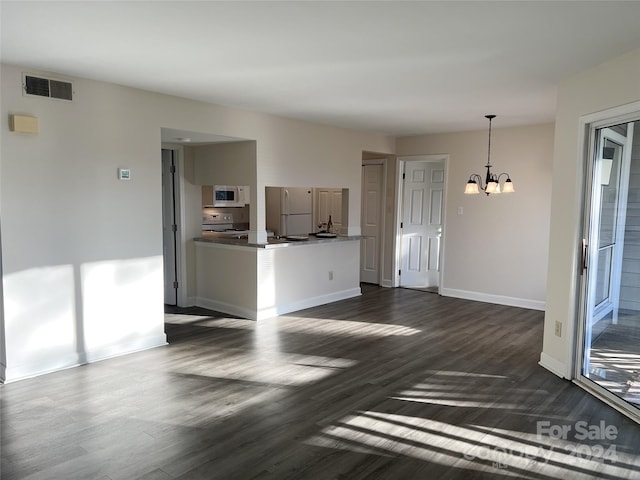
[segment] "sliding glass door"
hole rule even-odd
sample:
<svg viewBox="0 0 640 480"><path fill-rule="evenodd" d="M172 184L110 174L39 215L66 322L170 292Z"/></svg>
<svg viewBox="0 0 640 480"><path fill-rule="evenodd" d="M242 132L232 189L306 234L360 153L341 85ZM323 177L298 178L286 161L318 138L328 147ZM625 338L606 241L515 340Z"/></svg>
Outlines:
<svg viewBox="0 0 640 480"><path fill-rule="evenodd" d="M587 200L582 260L582 276L583 280L579 343L579 381L598 391L609 400L635 413L640 406L640 121L631 121L592 129Z"/></svg>

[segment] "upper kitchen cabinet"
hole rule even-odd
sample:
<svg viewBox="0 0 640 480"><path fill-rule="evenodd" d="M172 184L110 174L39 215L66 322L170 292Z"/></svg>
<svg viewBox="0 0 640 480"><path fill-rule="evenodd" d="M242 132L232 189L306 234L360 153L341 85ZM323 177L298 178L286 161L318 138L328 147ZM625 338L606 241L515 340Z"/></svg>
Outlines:
<svg viewBox="0 0 640 480"><path fill-rule="evenodd" d="M213 185L202 185L201 190L202 188L202 206L204 207L208 206L212 206L214 202L213 197Z"/></svg>

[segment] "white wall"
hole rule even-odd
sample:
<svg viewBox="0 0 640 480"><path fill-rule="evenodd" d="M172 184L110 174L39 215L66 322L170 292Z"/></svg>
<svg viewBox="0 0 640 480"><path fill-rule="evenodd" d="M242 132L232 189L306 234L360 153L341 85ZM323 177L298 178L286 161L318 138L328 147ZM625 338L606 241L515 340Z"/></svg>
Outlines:
<svg viewBox="0 0 640 480"><path fill-rule="evenodd" d="M241 142L228 142L196 147L194 149L195 180L202 185L256 185L256 141L243 141Z"/></svg>
<svg viewBox="0 0 640 480"><path fill-rule="evenodd" d="M22 68L2 64L1 91L2 138L0 172L0 203L2 210L2 253L6 378L10 380L163 343L163 305L160 135L162 127L251 139L257 142L256 188L252 188L251 224L264 229L264 184L307 184L312 177L322 186L331 185L330 178L341 177L341 184L355 193L349 212L354 225L360 225L360 166L362 150L393 151L393 138L312 124L137 90L106 83L72 78L75 94L73 103L21 95ZM38 116L41 133L27 136L9 132L8 117L11 112ZM131 182L117 181L117 167L131 168Z"/></svg>
<svg viewBox="0 0 640 480"><path fill-rule="evenodd" d="M323 244L302 244L285 248L264 249L258 250L258 270L257 274L258 292L258 318L265 317L292 312L306 308L360 295L360 240L342 241L328 241ZM308 265L301 273L300 265Z"/></svg>
<svg viewBox="0 0 640 480"><path fill-rule="evenodd" d="M574 338L576 328L579 248L581 237L581 223L585 158L580 155L580 117L640 100L640 49L567 79L559 85L558 91L555 142L553 156L553 185L548 272L547 304L541 365L562 376L572 378ZM563 324L563 333L560 338L554 334L556 320Z"/></svg>
<svg viewBox="0 0 640 480"><path fill-rule="evenodd" d="M553 142L553 124L547 124L513 128L499 128L499 115L493 123L491 160L494 173L509 172L515 186L515 193L496 195L464 195L464 187L471 173L480 173L484 179L487 150L488 131L479 131L397 138L397 155L449 154L446 199L442 293L446 295L538 309L544 309L545 304L551 180L551 161ZM458 208L463 208L463 215L458 215Z"/></svg>
<svg viewBox="0 0 640 480"><path fill-rule="evenodd" d="M196 258L198 305L230 314L258 320L360 295L359 276L359 240L327 240L321 243L304 242L289 246L272 248L255 248L204 242L196 242Z"/></svg>

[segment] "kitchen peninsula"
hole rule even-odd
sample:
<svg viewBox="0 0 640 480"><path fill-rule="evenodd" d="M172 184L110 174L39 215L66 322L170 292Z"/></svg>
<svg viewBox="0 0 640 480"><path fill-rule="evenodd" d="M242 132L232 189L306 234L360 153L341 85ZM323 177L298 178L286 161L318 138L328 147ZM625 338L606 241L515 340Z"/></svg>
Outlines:
<svg viewBox="0 0 640 480"><path fill-rule="evenodd" d="M252 244L245 238L222 237L204 231L202 236L195 239L197 302L200 306L230 314L258 320L360 295L361 291L359 284L360 236L339 236L335 238L316 238L312 236L307 240L295 241L270 237L266 244Z"/></svg>

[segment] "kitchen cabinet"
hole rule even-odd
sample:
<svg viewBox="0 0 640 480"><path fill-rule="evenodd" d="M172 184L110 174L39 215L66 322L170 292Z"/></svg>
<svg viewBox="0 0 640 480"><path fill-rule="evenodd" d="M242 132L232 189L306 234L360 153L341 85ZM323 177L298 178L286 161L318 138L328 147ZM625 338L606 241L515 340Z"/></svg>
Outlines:
<svg viewBox="0 0 640 480"><path fill-rule="evenodd" d="M214 203L213 196L213 192L214 190L213 185L203 185L202 188L202 206L212 206Z"/></svg>

